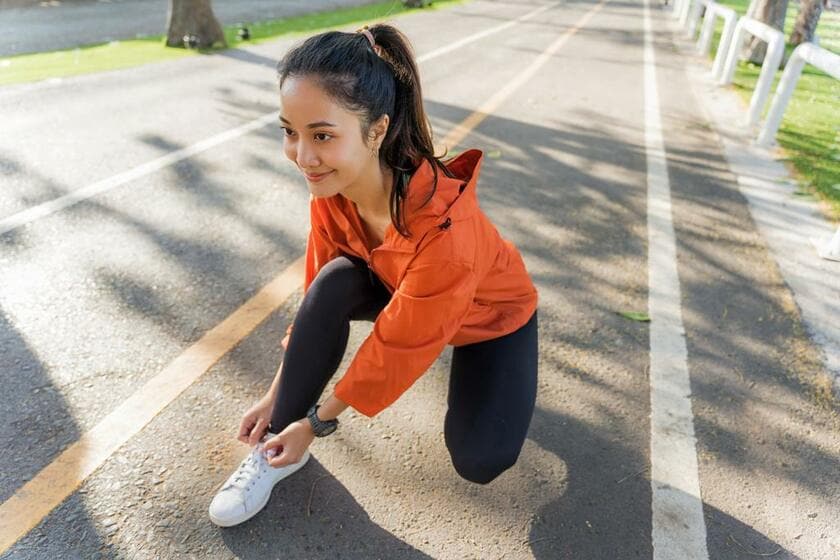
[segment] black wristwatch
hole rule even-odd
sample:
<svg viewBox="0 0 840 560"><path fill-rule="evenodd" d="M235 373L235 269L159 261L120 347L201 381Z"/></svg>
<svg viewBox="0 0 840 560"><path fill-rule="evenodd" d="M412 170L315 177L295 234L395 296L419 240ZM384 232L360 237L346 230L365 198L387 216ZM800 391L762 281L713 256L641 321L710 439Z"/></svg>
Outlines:
<svg viewBox="0 0 840 560"><path fill-rule="evenodd" d="M317 404L311 407L307 414L308 419L316 437L323 437L332 434L337 428L339 421L336 419L324 421L319 419L317 415L317 411L321 406Z"/></svg>

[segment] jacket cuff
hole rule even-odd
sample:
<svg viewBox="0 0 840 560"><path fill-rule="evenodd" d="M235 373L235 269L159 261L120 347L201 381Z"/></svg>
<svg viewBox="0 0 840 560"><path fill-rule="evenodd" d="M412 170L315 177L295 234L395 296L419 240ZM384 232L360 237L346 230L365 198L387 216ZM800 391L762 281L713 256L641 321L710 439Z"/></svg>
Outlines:
<svg viewBox="0 0 840 560"><path fill-rule="evenodd" d="M351 385L345 376L336 385L334 389L335 396L340 400L367 417L371 418L386 408L387 406L372 403L369 396L365 397L352 390Z"/></svg>

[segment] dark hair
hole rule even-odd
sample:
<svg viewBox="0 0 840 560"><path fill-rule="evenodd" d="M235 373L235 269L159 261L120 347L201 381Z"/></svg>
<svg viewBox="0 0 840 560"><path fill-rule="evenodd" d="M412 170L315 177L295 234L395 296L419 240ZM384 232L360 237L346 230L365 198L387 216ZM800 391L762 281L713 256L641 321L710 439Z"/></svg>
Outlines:
<svg viewBox="0 0 840 560"><path fill-rule="evenodd" d="M363 139L367 145L371 125L385 113L389 116L390 121L387 133L380 148L379 159L393 170L394 180L389 201L392 224L403 237L411 236L405 224L404 207L409 177L425 159L432 165L434 179L431 191L423 204L429 203L436 189L439 168L449 177L454 176L434 153L431 127L424 109L419 75L411 44L402 32L389 24L376 24L367 28L373 37L379 53L375 52L366 35L361 32L350 33L335 31L326 32L309 38L286 54L277 67L280 88L288 76L313 77L326 94L348 110L360 115Z"/></svg>

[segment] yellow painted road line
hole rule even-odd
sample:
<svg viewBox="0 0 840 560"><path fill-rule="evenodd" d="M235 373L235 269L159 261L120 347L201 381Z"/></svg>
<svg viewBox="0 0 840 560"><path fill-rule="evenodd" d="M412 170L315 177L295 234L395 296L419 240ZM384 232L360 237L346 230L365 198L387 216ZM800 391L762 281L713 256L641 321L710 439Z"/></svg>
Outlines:
<svg viewBox="0 0 840 560"><path fill-rule="evenodd" d="M232 314L206 334L55 459L0 506L0 554L4 553L70 495L121 446L142 429L159 413L257 327L287 299L303 282L303 258L302 256ZM448 133L443 142L452 148L458 144L522 85L536 73L565 42L585 25L608 1L602 0L553 43L529 66L473 113Z"/></svg>

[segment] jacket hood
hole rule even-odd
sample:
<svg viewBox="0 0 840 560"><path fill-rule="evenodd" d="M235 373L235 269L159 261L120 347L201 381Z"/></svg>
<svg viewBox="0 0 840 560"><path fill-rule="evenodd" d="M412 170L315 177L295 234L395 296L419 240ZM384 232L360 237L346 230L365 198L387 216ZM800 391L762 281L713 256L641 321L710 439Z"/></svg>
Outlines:
<svg viewBox="0 0 840 560"><path fill-rule="evenodd" d="M437 168L437 185L431 199L423 206L434 186L434 171L430 163L424 160L411 177L408 186L408 194L405 206L405 220L412 237L406 241L410 243L421 238L431 229L445 224L447 220L458 222L468 219L474 215L478 209L477 182L484 153L477 149L470 149L443 163L454 177L448 177L441 169Z"/></svg>

